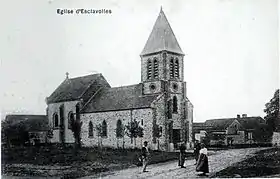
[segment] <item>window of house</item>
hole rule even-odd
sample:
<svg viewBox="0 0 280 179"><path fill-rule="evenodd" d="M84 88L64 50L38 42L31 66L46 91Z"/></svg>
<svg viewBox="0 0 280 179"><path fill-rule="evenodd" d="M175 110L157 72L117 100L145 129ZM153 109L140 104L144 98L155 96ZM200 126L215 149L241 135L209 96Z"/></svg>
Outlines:
<svg viewBox="0 0 280 179"><path fill-rule="evenodd" d="M119 138L123 137L124 133L123 129L124 130L123 128L122 121L120 120L117 121L116 132L116 137Z"/></svg>
<svg viewBox="0 0 280 179"><path fill-rule="evenodd" d="M177 58L176 59L174 69L175 77L178 78L179 78L179 62Z"/></svg>
<svg viewBox="0 0 280 179"><path fill-rule="evenodd" d="M169 67L170 73L170 78L174 78L174 62L173 58L171 58Z"/></svg>
<svg viewBox="0 0 280 179"><path fill-rule="evenodd" d="M151 79L152 75L152 63L150 59L148 59L147 68L147 79Z"/></svg>
<svg viewBox="0 0 280 179"><path fill-rule="evenodd" d="M89 124L88 128L89 126L88 133L88 137L91 138L93 137L93 125L91 121L90 120Z"/></svg>
<svg viewBox="0 0 280 179"><path fill-rule="evenodd" d="M102 122L102 135L101 133L102 137L107 137L107 124L105 120Z"/></svg>
<svg viewBox="0 0 280 179"><path fill-rule="evenodd" d="M72 124L74 121L74 115L72 111L70 111L68 115L68 128L71 129L72 128Z"/></svg>
<svg viewBox="0 0 280 179"><path fill-rule="evenodd" d="M159 75L158 70L158 62L156 58L154 58L154 78L158 78L158 73Z"/></svg>
<svg viewBox="0 0 280 179"><path fill-rule="evenodd" d="M248 135L248 139L253 139L252 134L252 132L249 132Z"/></svg>
<svg viewBox="0 0 280 179"><path fill-rule="evenodd" d="M175 95L173 98L173 113L177 113L178 111L177 98Z"/></svg>
<svg viewBox="0 0 280 179"><path fill-rule="evenodd" d="M56 112L53 116L53 122L54 128L60 127L59 126L59 122L58 115Z"/></svg>

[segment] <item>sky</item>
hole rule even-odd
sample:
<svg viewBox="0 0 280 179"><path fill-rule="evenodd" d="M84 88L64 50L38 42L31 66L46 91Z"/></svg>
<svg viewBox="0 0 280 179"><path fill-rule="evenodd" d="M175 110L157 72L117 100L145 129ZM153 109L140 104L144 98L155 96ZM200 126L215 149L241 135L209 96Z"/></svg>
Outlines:
<svg viewBox="0 0 280 179"><path fill-rule="evenodd" d="M238 114L246 114L250 116L265 116L263 110L265 105L272 97L275 91L279 86L279 50L278 46L279 36L278 4L277 0L166 0L162 1L111 0L104 1L100 0L26 0L22 1L10 0L1 0L0 11L0 109L2 118L8 113L45 114L46 107L45 98L51 94L66 77L65 73L69 72L69 78L96 73L101 73L113 87L135 84L141 82L140 54L147 40L162 6L167 18L184 53L184 76L187 83L187 95L194 106L194 122L202 122L208 119L228 117L234 117ZM57 14L57 8L74 10L82 8L89 9L106 9L111 10L112 14Z"/></svg>

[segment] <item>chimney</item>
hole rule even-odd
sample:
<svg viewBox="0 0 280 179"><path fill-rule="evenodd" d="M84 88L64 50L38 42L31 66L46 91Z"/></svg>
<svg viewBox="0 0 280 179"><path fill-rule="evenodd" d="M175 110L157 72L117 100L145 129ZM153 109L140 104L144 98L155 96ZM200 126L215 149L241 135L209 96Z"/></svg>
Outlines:
<svg viewBox="0 0 280 179"><path fill-rule="evenodd" d="M237 118L240 118L240 116L241 115L237 114Z"/></svg>
<svg viewBox="0 0 280 179"><path fill-rule="evenodd" d="M242 118L246 118L247 116L247 114L242 114Z"/></svg>

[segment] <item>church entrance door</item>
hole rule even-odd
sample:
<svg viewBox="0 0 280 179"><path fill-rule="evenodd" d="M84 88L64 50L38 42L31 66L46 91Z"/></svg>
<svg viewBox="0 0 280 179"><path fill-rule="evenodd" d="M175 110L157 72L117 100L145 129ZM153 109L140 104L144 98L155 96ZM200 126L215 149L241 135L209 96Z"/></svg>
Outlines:
<svg viewBox="0 0 280 179"><path fill-rule="evenodd" d="M179 144L181 140L180 135L180 131L182 130L178 129L173 129L173 138L174 148L177 149L178 147L178 142Z"/></svg>

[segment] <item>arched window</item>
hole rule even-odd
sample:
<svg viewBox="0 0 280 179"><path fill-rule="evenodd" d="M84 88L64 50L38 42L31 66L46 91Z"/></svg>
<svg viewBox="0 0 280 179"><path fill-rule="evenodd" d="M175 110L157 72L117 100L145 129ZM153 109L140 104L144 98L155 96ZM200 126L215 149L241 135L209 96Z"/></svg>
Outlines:
<svg viewBox="0 0 280 179"><path fill-rule="evenodd" d="M173 98L173 113L177 113L178 109L177 102L177 98L175 95Z"/></svg>
<svg viewBox="0 0 280 179"><path fill-rule="evenodd" d="M93 137L93 125L91 121L90 120L89 124L88 128L89 126L88 131L88 137L91 138Z"/></svg>
<svg viewBox="0 0 280 179"><path fill-rule="evenodd" d="M154 78L158 78L158 73L159 75L158 68L158 63L157 58L154 58Z"/></svg>
<svg viewBox="0 0 280 179"><path fill-rule="evenodd" d="M71 129L72 129L72 124L74 121L74 115L72 111L71 110L68 114L68 128Z"/></svg>
<svg viewBox="0 0 280 179"><path fill-rule="evenodd" d="M101 133L102 137L107 137L107 124L105 120L102 122L102 135Z"/></svg>
<svg viewBox="0 0 280 179"><path fill-rule="evenodd" d="M170 78L174 78L174 62L173 58L171 58L169 67L170 73Z"/></svg>
<svg viewBox="0 0 280 179"><path fill-rule="evenodd" d="M141 120L141 124L143 127L143 123L144 123L142 118Z"/></svg>
<svg viewBox="0 0 280 179"><path fill-rule="evenodd" d="M61 105L59 108L60 123L60 126L63 130L65 128L64 119L64 105Z"/></svg>
<svg viewBox="0 0 280 179"><path fill-rule="evenodd" d="M123 137L124 133L123 124L122 126L122 121L120 120L117 121L116 132L116 137L119 138Z"/></svg>
<svg viewBox="0 0 280 179"><path fill-rule="evenodd" d="M53 124L54 128L60 127L59 126L59 122L58 115L56 112L53 116Z"/></svg>
<svg viewBox="0 0 280 179"><path fill-rule="evenodd" d="M175 69L174 70L176 79L177 78L179 78L179 62L177 58L176 57L175 64Z"/></svg>
<svg viewBox="0 0 280 179"><path fill-rule="evenodd" d="M150 59L148 59L147 68L147 79L151 79L152 75L152 63Z"/></svg>

